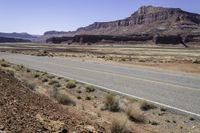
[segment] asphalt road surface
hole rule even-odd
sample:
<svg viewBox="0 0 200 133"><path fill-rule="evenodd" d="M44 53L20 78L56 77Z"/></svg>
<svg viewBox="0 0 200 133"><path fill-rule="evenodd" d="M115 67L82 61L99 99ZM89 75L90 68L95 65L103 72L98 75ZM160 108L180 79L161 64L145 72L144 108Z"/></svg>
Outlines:
<svg viewBox="0 0 200 133"><path fill-rule="evenodd" d="M22 64L27 67L38 70L44 71L64 77L87 83L98 86L102 88L110 90L141 99L153 102L157 104L163 105L183 112L192 114L200 117L200 75L182 73L178 73L159 70L149 69L144 67L121 65L116 65L108 63L101 63L90 61L85 61L73 59L67 59L56 57L40 57L24 55L7 53L0 53L0 58L3 58L10 62L17 64Z"/></svg>

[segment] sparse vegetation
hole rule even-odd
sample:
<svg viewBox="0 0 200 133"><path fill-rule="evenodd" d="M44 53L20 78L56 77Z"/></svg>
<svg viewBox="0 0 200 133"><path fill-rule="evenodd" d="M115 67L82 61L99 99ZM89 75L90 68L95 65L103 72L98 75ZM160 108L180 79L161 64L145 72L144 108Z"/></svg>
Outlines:
<svg viewBox="0 0 200 133"><path fill-rule="evenodd" d="M23 69L25 67L22 65L20 65L20 68Z"/></svg>
<svg viewBox="0 0 200 133"><path fill-rule="evenodd" d="M64 79L62 77L58 77L58 80Z"/></svg>
<svg viewBox="0 0 200 133"><path fill-rule="evenodd" d="M35 74L34 77L37 78L41 76L39 74Z"/></svg>
<svg viewBox="0 0 200 133"><path fill-rule="evenodd" d="M95 87L90 85L88 85L84 88L86 88L86 92L91 93L89 92L94 92L95 91Z"/></svg>
<svg viewBox="0 0 200 133"><path fill-rule="evenodd" d="M166 112L167 110L167 109L162 107L160 110L163 112Z"/></svg>
<svg viewBox="0 0 200 133"><path fill-rule="evenodd" d="M4 62L0 65L3 67L8 67L11 66L7 63Z"/></svg>
<svg viewBox="0 0 200 133"><path fill-rule="evenodd" d="M140 107L141 110L143 111L147 111L152 109L156 109L157 107L153 104L145 102L143 102Z"/></svg>
<svg viewBox="0 0 200 133"><path fill-rule="evenodd" d="M90 96L86 96L85 100L91 100L91 97Z"/></svg>
<svg viewBox="0 0 200 133"><path fill-rule="evenodd" d="M56 96L56 100L61 104L66 105L70 105L75 106L76 104L68 95L60 93L59 91Z"/></svg>
<svg viewBox="0 0 200 133"><path fill-rule="evenodd" d="M36 88L36 84L32 83L27 83L27 85L31 90L35 90Z"/></svg>
<svg viewBox="0 0 200 133"><path fill-rule="evenodd" d="M82 97L81 96L77 96L77 99L82 99Z"/></svg>
<svg viewBox="0 0 200 133"><path fill-rule="evenodd" d="M116 119L112 121L111 129L111 133L131 133L131 132L127 125L127 120L125 119L126 120L122 119Z"/></svg>
<svg viewBox="0 0 200 133"><path fill-rule="evenodd" d="M146 120L145 119L144 115L141 114L136 111L130 107L130 109L129 107L126 113L129 119L130 120L136 123L145 123Z"/></svg>
<svg viewBox="0 0 200 133"><path fill-rule="evenodd" d="M49 85L53 85L59 83L57 80L51 80L49 83Z"/></svg>
<svg viewBox="0 0 200 133"><path fill-rule="evenodd" d="M44 82L48 82L48 80L49 79L45 78L41 81Z"/></svg>
<svg viewBox="0 0 200 133"><path fill-rule="evenodd" d="M70 80L70 82L69 80L66 84L66 87L69 89L75 88L76 86L76 85L75 81Z"/></svg>
<svg viewBox="0 0 200 133"><path fill-rule="evenodd" d="M192 117L189 118L190 121L194 121L195 119Z"/></svg>
<svg viewBox="0 0 200 133"><path fill-rule="evenodd" d="M110 111L116 112L120 110L119 103L119 98L118 100L114 94L107 94L105 98L105 108L109 110Z"/></svg>
<svg viewBox="0 0 200 133"><path fill-rule="evenodd" d="M149 121L149 125L150 124L155 126L160 124L159 123L155 121Z"/></svg>
<svg viewBox="0 0 200 133"><path fill-rule="evenodd" d="M75 106L76 104L69 96L63 93L60 92L60 90L59 92L57 88L52 88L54 89L50 91L50 96L57 100L60 104L67 105L71 105Z"/></svg>
<svg viewBox="0 0 200 133"><path fill-rule="evenodd" d="M47 77L47 78L52 79L56 77L53 75L48 74Z"/></svg>
<svg viewBox="0 0 200 133"><path fill-rule="evenodd" d="M121 58L120 61L126 61L126 58Z"/></svg>
<svg viewBox="0 0 200 133"><path fill-rule="evenodd" d="M193 61L193 63L198 64L200 64L200 60L197 59Z"/></svg>
<svg viewBox="0 0 200 133"><path fill-rule="evenodd" d="M78 92L79 94L83 92L81 90L77 90L77 94Z"/></svg>
<svg viewBox="0 0 200 133"><path fill-rule="evenodd" d="M57 88L61 87L61 84L60 83L56 83L52 86L55 88Z"/></svg>
<svg viewBox="0 0 200 133"><path fill-rule="evenodd" d="M27 69L26 72L28 72L28 73L32 71L29 69Z"/></svg>
<svg viewBox="0 0 200 133"><path fill-rule="evenodd" d="M131 97L127 97L127 99L129 102L131 104L135 102L137 102L137 100L135 98Z"/></svg>

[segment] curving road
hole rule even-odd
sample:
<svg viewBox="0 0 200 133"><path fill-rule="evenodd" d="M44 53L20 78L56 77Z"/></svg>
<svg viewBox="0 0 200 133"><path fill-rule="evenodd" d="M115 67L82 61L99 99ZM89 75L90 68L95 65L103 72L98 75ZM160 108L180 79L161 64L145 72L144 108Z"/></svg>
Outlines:
<svg viewBox="0 0 200 133"><path fill-rule="evenodd" d="M142 67L121 65L115 65L107 63L99 63L91 61L87 61L67 59L55 57L40 57L24 55L7 53L0 53L0 58L4 58L10 62L17 64L22 64L27 67L38 70L44 71L64 77L69 78L86 83L98 86L102 88L118 92L120 93L149 101L178 110L183 112L192 114L200 117L200 75L181 73L174 73L166 71L150 69Z"/></svg>

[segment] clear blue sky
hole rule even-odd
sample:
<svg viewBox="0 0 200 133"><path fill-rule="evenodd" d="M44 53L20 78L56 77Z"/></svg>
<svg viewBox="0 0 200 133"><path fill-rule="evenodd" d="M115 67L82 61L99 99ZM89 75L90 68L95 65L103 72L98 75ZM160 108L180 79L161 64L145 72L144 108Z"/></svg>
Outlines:
<svg viewBox="0 0 200 133"><path fill-rule="evenodd" d="M43 32L50 30L67 31L71 30L75 30L79 27L86 26L94 22L103 21L108 21L120 19L125 18L129 16L141 6L144 5L149 5L169 7L176 7L181 8L187 11L195 12L196 13L200 13L200 0L1 0L0 7L0 32L26 32L34 34L43 34Z"/></svg>

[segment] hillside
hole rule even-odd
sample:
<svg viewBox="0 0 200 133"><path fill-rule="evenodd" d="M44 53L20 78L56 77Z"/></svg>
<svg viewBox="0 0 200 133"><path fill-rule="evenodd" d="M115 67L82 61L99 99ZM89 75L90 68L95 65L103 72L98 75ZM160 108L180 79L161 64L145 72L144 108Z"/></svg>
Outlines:
<svg viewBox="0 0 200 133"><path fill-rule="evenodd" d="M71 36L83 34L94 35L127 35L138 33L148 33L153 34L157 33L170 34L187 34L187 32L200 32L200 14L190 13L182 10L178 8L166 8L162 7L146 6L142 6L128 18L120 20L108 22L96 22L88 26L80 28L77 29L77 31L71 32L46 32L45 35L48 36Z"/></svg>
<svg viewBox="0 0 200 133"><path fill-rule="evenodd" d="M28 40L32 41L38 38L38 36L37 35L33 35L26 33L15 33L17 32L10 33L6 33L0 32L0 37L5 38L10 38L19 39Z"/></svg>
<svg viewBox="0 0 200 133"><path fill-rule="evenodd" d="M10 133L23 132L29 133L33 132L52 133L62 133L75 132L79 133L86 132L90 132L85 128L86 124L94 125L97 132L105 132L102 127L102 125L99 125L97 122L95 123L86 116L80 113L75 115L76 112L69 111L69 109L63 108L61 105L54 102L48 97L44 95L35 92L31 90L31 87L14 77L13 73L4 71L0 68L0 127L0 133Z"/></svg>
<svg viewBox="0 0 200 133"><path fill-rule="evenodd" d="M12 38L4 37L0 37L0 43L12 43L25 42L31 42L31 41L26 39Z"/></svg>

